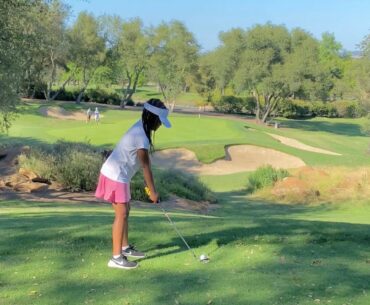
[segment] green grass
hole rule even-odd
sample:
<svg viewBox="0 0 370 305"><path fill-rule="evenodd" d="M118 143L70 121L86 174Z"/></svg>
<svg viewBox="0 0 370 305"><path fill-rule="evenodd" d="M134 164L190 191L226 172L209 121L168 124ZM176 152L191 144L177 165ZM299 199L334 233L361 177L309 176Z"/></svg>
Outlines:
<svg viewBox="0 0 370 305"><path fill-rule="evenodd" d="M369 279L370 275L370 206L368 201L315 205L283 205L250 199L244 190L249 173L239 173L230 175L200 177L218 196L217 207L206 216L172 210L171 216L188 242L198 254L207 253L211 259L209 264L203 264L194 260L159 209L149 204L147 208L133 208L130 220L130 240L149 255L140 262L140 268L132 271L112 270L106 267L111 251L111 227L113 212L110 205L26 202L18 200L2 200L0 206L0 305L104 304L143 305L169 304L298 305L319 304L342 305L370 305ZM369 164L369 157L366 153L369 139L360 133L361 120L316 119L304 121L286 120L283 124L294 128L276 130L251 123L219 118L199 117L190 115L172 114L173 129L160 128L155 141L158 148L185 147L195 151L200 160L206 163L223 156L225 145L245 143L273 148L299 157L311 165L345 165L355 167ZM106 110L102 108L102 124L97 126L75 121L65 121L42 117L38 112L39 103L23 105L20 115L7 136L0 136L0 144L20 142L24 144L53 143L61 138L71 141L88 141L97 146L113 146L132 123L139 118L141 112ZM344 155L337 157L307 152L285 146L268 136L265 131L271 132L295 138L307 144L335 151ZM77 110L88 105L79 106L69 103L58 103L68 109Z"/></svg>
<svg viewBox="0 0 370 305"><path fill-rule="evenodd" d="M237 193L226 193L220 196L220 208L208 216L172 212L171 216L197 254L208 253L211 259L209 264L203 264L193 259L162 214L153 208L134 208L130 220L130 239L148 254L148 258L141 261L139 269L132 271L113 270L107 269L106 264L110 256L110 232L113 212L109 206L93 205L27 203L16 201L2 201L0 208L0 228L3 236L0 241L0 303L4 305L38 304L42 305L65 304L228 304L317 304L345 304L368 305L370 300L368 281L369 277L370 225L368 205L358 205L355 210L350 206L291 207L252 202Z"/></svg>
<svg viewBox="0 0 370 305"><path fill-rule="evenodd" d="M200 161L207 163L224 157L224 149L225 145L242 144L250 144L275 149L299 157L308 165L351 166L358 166L369 165L370 161L368 153L369 137L362 134L360 129L363 119L333 119L317 118L303 121L291 120L285 120L282 125L293 128L274 129L255 124L250 121L240 121L219 117L211 117L173 113L170 117L174 127L170 129L161 128L156 135L155 142L157 149L183 147L194 151ZM82 121L64 120L43 117L38 113L39 103L26 103L20 109L20 114L9 131L9 136L0 136L0 143L15 141L26 143L36 143L41 142L52 143L60 139L81 142L88 141L92 144L98 146L113 147L124 133L140 116L140 111L116 110L100 107L102 118L100 125L88 124ZM340 153L342 156L327 155L299 150L282 144L265 133L267 132L274 133L294 138L306 144ZM77 105L73 103L61 103L56 103L71 110L81 111L87 108L88 104Z"/></svg>

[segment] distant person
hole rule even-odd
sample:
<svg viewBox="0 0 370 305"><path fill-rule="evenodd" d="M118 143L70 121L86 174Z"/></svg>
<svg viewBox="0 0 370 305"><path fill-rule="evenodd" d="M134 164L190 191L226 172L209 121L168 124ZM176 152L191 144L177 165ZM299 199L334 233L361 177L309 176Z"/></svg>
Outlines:
<svg viewBox="0 0 370 305"><path fill-rule="evenodd" d="M98 123L100 120L100 114L98 108L99 107L96 107L94 113L94 118L96 123Z"/></svg>
<svg viewBox="0 0 370 305"><path fill-rule="evenodd" d="M92 113L91 108L88 108L86 112L86 122L89 123L90 122Z"/></svg>
<svg viewBox="0 0 370 305"><path fill-rule="evenodd" d="M145 254L135 249L128 241L128 220L130 209L130 201L131 197L130 188L130 181L141 165L145 182L150 192L150 198L154 203L158 203L159 195L156 190L154 183L149 155L149 151L153 149L152 138L152 133L156 131L162 124L167 128L172 127L167 117L168 110L160 99L150 99L144 106L141 119L134 124L124 135L102 166L98 183L95 194L96 197L112 203L115 213L115 217L112 228L112 232L113 254L108 263L108 267L126 269L132 269L138 266L138 262L128 261L126 257L140 258L144 258Z"/></svg>

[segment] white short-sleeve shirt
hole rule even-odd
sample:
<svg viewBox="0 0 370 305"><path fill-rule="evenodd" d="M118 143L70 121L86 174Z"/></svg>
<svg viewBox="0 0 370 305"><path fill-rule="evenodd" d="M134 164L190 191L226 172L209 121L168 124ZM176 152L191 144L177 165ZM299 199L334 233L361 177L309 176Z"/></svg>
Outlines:
<svg viewBox="0 0 370 305"><path fill-rule="evenodd" d="M145 149L149 150L150 144L149 140L146 136L141 119L131 127L121 139L107 160L106 160L101 169L101 174L112 180L125 183L129 183L139 168L137 153L137 149Z"/></svg>

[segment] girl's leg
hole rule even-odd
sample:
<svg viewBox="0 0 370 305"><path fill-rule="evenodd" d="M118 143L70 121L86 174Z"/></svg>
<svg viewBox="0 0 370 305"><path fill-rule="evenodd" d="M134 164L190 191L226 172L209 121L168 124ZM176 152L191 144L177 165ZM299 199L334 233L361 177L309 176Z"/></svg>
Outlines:
<svg viewBox="0 0 370 305"><path fill-rule="evenodd" d="M128 211L129 211L128 204L126 203L115 203L117 204L113 204L113 206L115 213L115 218L112 227L112 231L113 255L120 255L122 250L122 243L124 236L124 228L127 227ZM128 234L127 229L126 230L126 242Z"/></svg>
<svg viewBox="0 0 370 305"><path fill-rule="evenodd" d="M128 240L128 221L130 210L130 203L127 203L126 206L126 221L124 223L123 228L122 243L122 247L125 247L129 245Z"/></svg>

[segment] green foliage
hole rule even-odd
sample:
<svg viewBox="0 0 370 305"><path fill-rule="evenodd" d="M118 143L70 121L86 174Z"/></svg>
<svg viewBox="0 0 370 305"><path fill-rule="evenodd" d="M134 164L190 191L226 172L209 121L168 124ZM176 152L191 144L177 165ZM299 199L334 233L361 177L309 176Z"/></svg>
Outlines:
<svg viewBox="0 0 370 305"><path fill-rule="evenodd" d="M25 154L21 154L19 158L19 166L23 168L28 169L36 173L41 177L50 180L55 180L56 176L55 173L55 169L56 159L54 155L48 152L41 148L35 149L34 147L29 153Z"/></svg>
<svg viewBox="0 0 370 305"><path fill-rule="evenodd" d="M167 200L171 193L182 198L198 201L208 201L212 203L216 202L216 198L206 185L200 181L198 177L175 170L162 170L154 169L154 176L156 188L160 195L162 200ZM143 176L140 170L134 177L131 182L131 195L134 200L148 201L148 197L144 190L145 186Z"/></svg>
<svg viewBox="0 0 370 305"><path fill-rule="evenodd" d="M55 145L51 146L42 145L34 148L27 154L22 154L20 158L20 166L33 171L42 177L59 182L67 189L73 191L85 190L90 191L95 189L103 159L102 154L87 143L74 143L62 141L58 141ZM173 170L154 170L154 176L157 189L163 199L167 199L171 193L180 197L197 201L206 201L215 202L216 200L211 191L200 181L198 177ZM134 177L131 182L131 195L134 200L148 201L144 188L144 180L141 170Z"/></svg>
<svg viewBox="0 0 370 305"><path fill-rule="evenodd" d="M98 177L103 160L102 155L87 143L75 143L59 141L51 147L45 146L34 147L29 154L23 154L20 158L20 166L33 171L43 178L54 180L60 183L67 189L72 191L85 190L90 191L95 189Z"/></svg>
<svg viewBox="0 0 370 305"><path fill-rule="evenodd" d="M285 99L279 104L277 114L280 116L287 118L297 118L308 117L312 116L311 105L312 104L301 100L291 100Z"/></svg>
<svg viewBox="0 0 370 305"><path fill-rule="evenodd" d="M335 101L334 104L339 117L348 118L358 118L364 116L366 113L365 109L363 108L359 102L353 101L349 101L341 100L339 101Z"/></svg>
<svg viewBox="0 0 370 305"><path fill-rule="evenodd" d="M362 124L361 128L362 132L369 136L370 136L370 114L368 114L366 118L366 121Z"/></svg>
<svg viewBox="0 0 370 305"><path fill-rule="evenodd" d="M103 89L96 89L90 88L86 90L85 97L85 101L90 102L94 102L103 104L107 104L120 105L121 98L120 97L117 93L112 92L110 93Z"/></svg>
<svg viewBox="0 0 370 305"><path fill-rule="evenodd" d="M66 143L60 143L56 145L55 149L58 153L55 165L55 173L56 180L66 188L72 191L86 190L89 191L95 190L97 181L102 163L103 159L101 154L95 151L90 147L86 145Z"/></svg>
<svg viewBox="0 0 370 305"><path fill-rule="evenodd" d="M72 76L75 81L82 82L83 86L76 102L80 102L82 95L90 82L94 79L95 74L98 69L103 63L106 57L105 41L104 38L99 35L99 25L97 19L92 15L82 11L79 15L76 21L68 32L68 37L71 48L70 47L69 58L75 69L75 70Z"/></svg>
<svg viewBox="0 0 370 305"><path fill-rule="evenodd" d="M334 117L351 118L358 118L364 116L366 112L363 106L359 102L355 101L351 101L341 100L330 102L326 102L318 101L312 102L301 100L289 100L287 99L282 101L279 105L277 112L278 115L287 118L305 118L314 116L336 118Z"/></svg>
<svg viewBox="0 0 370 305"><path fill-rule="evenodd" d="M215 100L212 104L217 111L227 113L241 113L244 106L244 99L239 97L231 96L221 96L220 100L216 101Z"/></svg>
<svg viewBox="0 0 370 305"><path fill-rule="evenodd" d="M272 165L266 165L268 166L264 166L260 167L255 171L248 177L247 189L251 192L269 186L271 186L276 182L290 175L288 171L284 169L276 169L271 166Z"/></svg>
<svg viewBox="0 0 370 305"><path fill-rule="evenodd" d="M331 118L336 117L338 116L337 112L335 108L334 103L327 103L319 101L314 101L316 102L312 102L312 108L311 106L312 113L314 116L327 117Z"/></svg>
<svg viewBox="0 0 370 305"><path fill-rule="evenodd" d="M30 35L27 34L28 11L32 8L30 1L22 1L11 0L7 1L2 1L0 5L0 27L1 31L0 48L0 132L7 131L9 128L16 112L16 106L19 101L18 93L22 78L22 64L28 59L22 49L29 43ZM40 3L35 1L35 7Z"/></svg>
<svg viewBox="0 0 370 305"><path fill-rule="evenodd" d="M152 46L156 52L153 53L150 60L150 73L149 77L155 81L160 87L164 100L172 110L175 105L176 98L187 85L188 80L192 74L196 71L198 54L199 47L192 33L188 31L184 24L178 21L173 21L167 24L163 23L153 29L151 42Z"/></svg>

